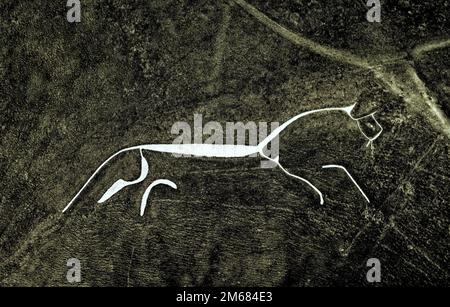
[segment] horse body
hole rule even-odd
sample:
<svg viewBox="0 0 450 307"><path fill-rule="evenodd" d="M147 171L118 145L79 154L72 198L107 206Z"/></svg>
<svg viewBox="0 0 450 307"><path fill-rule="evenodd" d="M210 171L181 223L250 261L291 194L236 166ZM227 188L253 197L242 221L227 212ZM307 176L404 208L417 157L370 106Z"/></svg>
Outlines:
<svg viewBox="0 0 450 307"><path fill-rule="evenodd" d="M79 191L64 209L63 212L67 210L94 178L103 167L120 154L130 151L139 150L141 155L141 175L135 180L131 181L127 181L120 179L113 184L104 194L98 202L103 203L125 187L142 182L148 176L148 164L142 152L143 150L155 152L188 155L197 157L236 158L248 157L255 154L259 154L263 158L271 161L276 164L279 168L289 176L302 181L307 184L319 195L321 204L324 203L323 194L313 184L304 178L295 175L288 172L279 162L279 157L271 158L264 154L265 147L273 141L283 131L295 122L306 116L322 112L336 111L343 112L355 121L370 117L376 122L374 117L374 113L360 118L354 118L351 113L355 105L344 107L338 107L326 108L308 111L301 113L287 121L280 126L256 146L240 145L193 144L146 144L122 149L111 156L99 166ZM176 184L166 179L160 179L155 181L149 186L142 199L141 204L141 215L143 215L149 194L151 189L158 184L163 184L176 189ZM369 144L379 137L381 132L371 139L360 129L365 138L369 140ZM345 168L338 166L337 167L343 168L364 196L368 199Z"/></svg>
<svg viewBox="0 0 450 307"><path fill-rule="evenodd" d="M156 145L150 144L152 145L144 145L140 146L140 149L157 152L177 154L190 155L197 157L207 157L230 158L235 158L246 157L255 154L259 153L259 146L235 145L227 145L205 144L154 144Z"/></svg>

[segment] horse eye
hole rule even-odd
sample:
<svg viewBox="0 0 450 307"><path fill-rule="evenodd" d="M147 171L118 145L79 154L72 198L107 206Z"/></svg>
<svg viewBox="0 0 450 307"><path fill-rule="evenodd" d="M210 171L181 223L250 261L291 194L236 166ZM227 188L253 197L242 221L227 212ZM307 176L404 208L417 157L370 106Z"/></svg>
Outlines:
<svg viewBox="0 0 450 307"><path fill-rule="evenodd" d="M382 131L382 127L377 121L374 116L375 115L372 115L358 120L358 124L361 131L366 137L370 139L374 139L378 137Z"/></svg>

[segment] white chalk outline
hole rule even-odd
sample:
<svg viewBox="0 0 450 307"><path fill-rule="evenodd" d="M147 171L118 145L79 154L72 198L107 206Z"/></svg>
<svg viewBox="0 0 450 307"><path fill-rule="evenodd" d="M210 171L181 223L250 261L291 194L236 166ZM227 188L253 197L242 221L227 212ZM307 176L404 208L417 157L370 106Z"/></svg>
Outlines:
<svg viewBox="0 0 450 307"><path fill-rule="evenodd" d="M62 213L66 212L103 167L120 154L135 150L140 150L142 164L140 177L133 181L127 181L120 179L113 184L104 194L98 202L103 203L125 187L142 182L148 176L148 164L143 154L143 150L176 154L190 155L196 157L216 157L231 158L246 157L256 154L260 154L260 156L273 162L280 167L281 170L289 176L302 181L310 186L320 197L320 204L324 203L323 195L319 189L306 179L290 173L279 163L279 157L272 159L266 156L263 151L266 146L277 137L290 125L296 121L302 118L316 113L334 111L340 111L346 113L352 120L357 121L359 129L363 136L368 140L370 144L382 134L382 128L374 116L376 112L359 118L354 118L351 114L356 104L345 107L332 107L313 110L304 112L292 118L277 128L261 142L257 146L237 145L194 144L148 144L130 147L121 150L115 153L102 163L90 177L78 192L63 210ZM371 116L381 129L381 130L375 137L371 138L366 135L361 128L358 121ZM145 192L141 202L141 214L142 212L142 205L145 208L148 196L151 190L156 184L152 184ZM153 183L169 185L176 190L176 185L172 182L166 179L162 179ZM367 199L367 197L344 167L345 171Z"/></svg>
<svg viewBox="0 0 450 307"><path fill-rule="evenodd" d="M370 114L362 117L360 118L358 118L357 124L360 131L365 138L368 139L368 143L366 146L366 147L371 146L373 145L373 141L374 141L382 134L384 130L383 128L378 122L375 117L375 114L378 112L374 112ZM375 135L375 136L371 138L365 134L365 133L362 129L359 120L361 120L368 117L372 117L372 118L377 124L380 129L380 132Z"/></svg>
<svg viewBox="0 0 450 307"><path fill-rule="evenodd" d="M335 168L344 170L344 171L361 193L367 201L369 204L370 202L370 200L356 181L352 176L347 170L344 166L338 165L326 165L321 167L324 169L326 169Z"/></svg>
<svg viewBox="0 0 450 307"><path fill-rule="evenodd" d="M169 180L165 179L160 179L151 183L144 193L143 198L142 196L140 211L140 215L143 216L146 208L147 202L148 197L153 187L157 186L158 185L166 185L174 189L177 189L177 185L173 182Z"/></svg>

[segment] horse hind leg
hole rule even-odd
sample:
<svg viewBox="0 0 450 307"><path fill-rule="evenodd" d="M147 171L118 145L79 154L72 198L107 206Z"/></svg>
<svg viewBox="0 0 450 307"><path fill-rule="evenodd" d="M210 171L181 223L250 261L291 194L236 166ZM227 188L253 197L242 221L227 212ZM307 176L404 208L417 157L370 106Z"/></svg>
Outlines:
<svg viewBox="0 0 450 307"><path fill-rule="evenodd" d="M169 180L165 179L158 179L160 180L156 180L151 183L144 193L141 202L140 211L140 215L143 216L147 205L148 198L152 189L156 186L159 185L166 185L174 189L177 189L177 185L173 182Z"/></svg>
<svg viewBox="0 0 450 307"><path fill-rule="evenodd" d="M141 164L141 171L140 175L136 180L130 181L126 181L122 179L117 180L103 195L98 202L99 203L103 203L110 199L111 197L120 191L125 187L137 184L145 180L149 172L149 166L147 161L143 154L142 148L141 150L140 148Z"/></svg>

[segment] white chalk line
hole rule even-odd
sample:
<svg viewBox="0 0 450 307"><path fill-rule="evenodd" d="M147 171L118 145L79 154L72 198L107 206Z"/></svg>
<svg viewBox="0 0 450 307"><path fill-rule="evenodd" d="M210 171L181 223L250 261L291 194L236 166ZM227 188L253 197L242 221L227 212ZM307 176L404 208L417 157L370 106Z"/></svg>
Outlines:
<svg viewBox="0 0 450 307"><path fill-rule="evenodd" d="M344 170L344 171L361 193L367 201L369 204L370 202L370 200L369 199L362 189L358 184L354 178L352 176L347 170L346 168L340 165L324 165L326 166L322 166L322 168L327 169L332 168L336 168Z"/></svg>
<svg viewBox="0 0 450 307"><path fill-rule="evenodd" d="M142 198L141 203L140 211L140 215L143 216L147 205L147 200L152 189L154 187L158 185L166 185L174 189L177 189L177 185L173 182L169 180L164 179L160 179L151 183L149 187L146 190Z"/></svg>
<svg viewBox="0 0 450 307"><path fill-rule="evenodd" d="M292 118L276 129L260 143L256 146L238 145L193 144L148 144L130 147L120 150L111 156L101 164L89 178L78 192L61 212L66 212L104 166L120 154L130 151L139 150L141 154L142 165L140 177L134 181L128 182L121 179L115 182L102 197L99 201L99 204L107 200L122 189L127 186L142 182L148 174L148 164L143 155L142 151L145 150L156 152L173 153L203 157L218 157L231 158L246 157L255 154L259 154L263 157L277 164L283 172L292 177L302 181L307 184L319 195L321 204L324 204L323 195L319 189L310 182L303 178L290 173L280 164L278 159L272 159L266 156L263 152L264 148L292 123L303 117L316 113L332 111L341 111L346 113L352 120L357 121L370 116L374 119L377 124L382 128L374 116L374 113L358 118L353 117L351 114L356 104L345 107L335 107L325 108L304 112ZM383 130L380 131L375 137L371 138L366 135L358 123L358 127L363 136L371 143L380 136ZM174 183L166 179L162 179L163 181L158 183L168 185L173 187ZM350 175L348 174L360 190L365 195ZM146 198L149 198L147 193Z"/></svg>

